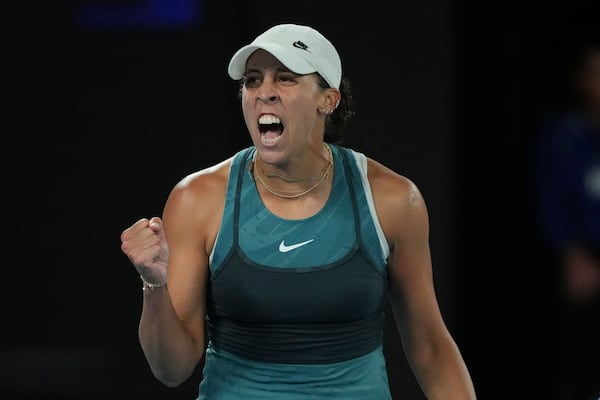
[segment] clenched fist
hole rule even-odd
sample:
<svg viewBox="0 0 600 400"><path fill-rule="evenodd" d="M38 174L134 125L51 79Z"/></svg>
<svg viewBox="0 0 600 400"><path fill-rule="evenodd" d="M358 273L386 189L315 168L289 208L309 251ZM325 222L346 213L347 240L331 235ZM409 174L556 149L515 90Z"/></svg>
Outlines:
<svg viewBox="0 0 600 400"><path fill-rule="evenodd" d="M162 284L166 283L167 277L167 267L169 251L163 228L162 221L159 217L152 217L151 219L143 218L139 220L121 233L121 249L132 263L144 281L154 284Z"/></svg>

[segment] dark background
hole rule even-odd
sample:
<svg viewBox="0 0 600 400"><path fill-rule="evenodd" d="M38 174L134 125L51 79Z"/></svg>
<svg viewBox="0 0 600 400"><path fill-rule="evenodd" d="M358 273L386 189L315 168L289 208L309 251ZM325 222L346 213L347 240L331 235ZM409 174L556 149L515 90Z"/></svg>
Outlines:
<svg viewBox="0 0 600 400"><path fill-rule="evenodd" d="M480 399L553 399L552 380L557 379L552 358L559 344L553 342L553 272L533 223L528 177L529 147L537 119L546 111L569 100L565 79L574 48L580 39L597 30L598 1L519 1L491 2L437 0L428 2L383 2L309 1L277 3L265 1L89 1L15 2L4 9L3 86L3 197L4 209L3 340L0 349L0 394L3 398L70 399L117 397L195 399L201 371L178 389L165 388L152 377L137 341L137 325L141 308L140 278L120 250L120 232L140 217L158 215L171 187L184 175L222 160L250 142L242 122L236 83L229 79L225 69L234 50L274 23L289 22L311 24L331 39L342 56L344 73L352 82L358 112L347 133L346 143L413 179L422 190L430 211L434 277L443 314L468 364ZM394 398L421 399L390 320L386 341ZM143 12L169 3L169 14Z"/></svg>

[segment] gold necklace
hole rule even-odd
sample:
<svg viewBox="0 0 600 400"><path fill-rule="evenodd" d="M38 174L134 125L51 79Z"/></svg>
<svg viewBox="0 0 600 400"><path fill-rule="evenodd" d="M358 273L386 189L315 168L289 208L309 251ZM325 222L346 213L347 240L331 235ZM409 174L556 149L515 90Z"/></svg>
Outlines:
<svg viewBox="0 0 600 400"><path fill-rule="evenodd" d="M275 173L266 173L262 167L260 167L260 171L262 175L268 178L277 178L286 182L291 183L296 183L313 181L317 180L322 179L324 173L325 173L326 169L324 168L319 174L312 177L304 178L291 178ZM323 146L328 149L329 152L331 151L327 145L323 142ZM331 166L328 164L327 169ZM330 154L330 159L332 158L331 153Z"/></svg>
<svg viewBox="0 0 600 400"><path fill-rule="evenodd" d="M262 175L263 175L269 178L277 178L283 181L290 183L296 183L307 182L316 180L320 179L324 171L323 169L319 174L312 177L304 178L289 178L285 176L277 174L278 173L267 173L261 168L260 168Z"/></svg>
<svg viewBox="0 0 600 400"><path fill-rule="evenodd" d="M299 191L284 191L276 189L269 185L257 174L252 174L254 180L260 182L265 188L268 191L272 194L278 197L287 199L291 199L300 197L310 192L320 185L329 175L330 170L333 165L333 155L330 146L324 144L328 151L329 155L329 161L327 167L323 169L320 175L314 178L319 180L313 185L307 189ZM255 160L252 160L252 164L251 169L254 170Z"/></svg>
<svg viewBox="0 0 600 400"><path fill-rule="evenodd" d="M312 177L304 178L291 178L275 173L266 173L262 167L260 167L260 171L262 174L268 178L277 178L283 181L290 183L297 183L313 181L317 180L321 178L325 170L324 168L319 174Z"/></svg>

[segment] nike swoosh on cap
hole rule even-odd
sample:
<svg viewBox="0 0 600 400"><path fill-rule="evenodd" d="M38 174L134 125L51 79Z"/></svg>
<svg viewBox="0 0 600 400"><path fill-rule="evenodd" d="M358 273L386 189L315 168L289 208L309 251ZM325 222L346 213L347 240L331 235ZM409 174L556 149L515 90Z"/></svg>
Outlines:
<svg viewBox="0 0 600 400"><path fill-rule="evenodd" d="M306 241L290 245L285 245L284 241L283 239L279 246L279 251L283 253L296 249L314 241L314 239L311 239Z"/></svg>

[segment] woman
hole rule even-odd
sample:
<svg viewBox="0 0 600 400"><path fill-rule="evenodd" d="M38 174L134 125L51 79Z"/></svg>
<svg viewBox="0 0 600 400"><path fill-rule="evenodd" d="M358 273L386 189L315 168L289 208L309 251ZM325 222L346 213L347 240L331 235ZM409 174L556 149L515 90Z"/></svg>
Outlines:
<svg viewBox="0 0 600 400"><path fill-rule="evenodd" d="M361 153L339 145L343 124L352 114L348 80L342 79L341 59L333 45L312 27L284 23L271 28L234 54L228 67L229 76L240 81L243 114L253 145L216 165L185 177L174 187L166 203L162 218L141 219L122 233L122 247L143 280L144 300L139 329L140 342L154 375L167 386L176 386L188 379L201 359L205 361L198 399L371 399L391 399L382 346L386 303L389 298L408 359L427 399L475 399L475 392L465 363L441 316L433 286L427 209L418 188L409 180Z"/></svg>

